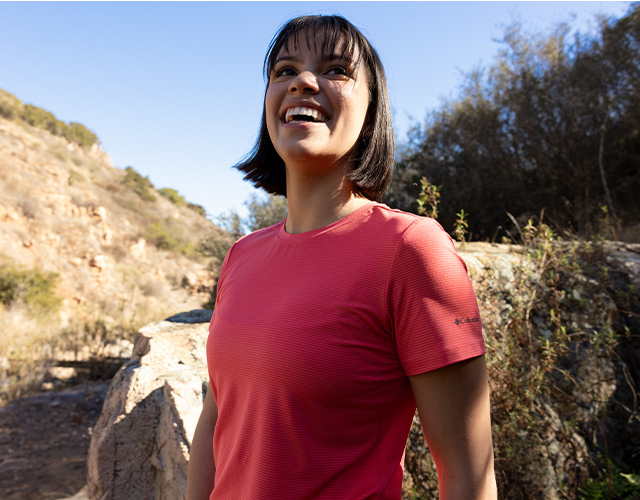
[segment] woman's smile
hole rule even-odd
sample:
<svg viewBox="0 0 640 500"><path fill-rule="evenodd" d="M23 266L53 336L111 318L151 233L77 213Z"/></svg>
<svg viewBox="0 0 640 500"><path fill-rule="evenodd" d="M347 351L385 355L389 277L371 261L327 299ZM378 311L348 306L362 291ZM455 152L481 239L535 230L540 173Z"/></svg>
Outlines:
<svg viewBox="0 0 640 500"><path fill-rule="evenodd" d="M294 106L296 107L291 107L286 110L284 118L285 123L322 123L327 121L327 118L324 113L315 108L306 106Z"/></svg>

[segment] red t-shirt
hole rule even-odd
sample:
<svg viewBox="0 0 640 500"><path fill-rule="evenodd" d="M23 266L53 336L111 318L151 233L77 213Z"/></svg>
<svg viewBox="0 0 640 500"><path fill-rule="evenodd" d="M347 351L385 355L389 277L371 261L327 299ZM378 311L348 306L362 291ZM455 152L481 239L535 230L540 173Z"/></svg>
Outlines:
<svg viewBox="0 0 640 500"><path fill-rule="evenodd" d="M477 302L462 260L456 253L452 240L434 220L394 210L373 202L328 227L301 234L287 234L283 222L239 239L226 257L218 284L218 293L207 346L210 380L219 410L213 442L216 467L215 486L210 499L391 499L400 500L405 443L416 406L408 377L485 353Z"/></svg>

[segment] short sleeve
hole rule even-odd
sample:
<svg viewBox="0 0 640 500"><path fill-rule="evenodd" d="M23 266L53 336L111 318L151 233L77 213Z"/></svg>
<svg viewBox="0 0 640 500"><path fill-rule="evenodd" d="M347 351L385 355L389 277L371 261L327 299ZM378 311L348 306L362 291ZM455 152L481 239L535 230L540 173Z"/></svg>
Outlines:
<svg viewBox="0 0 640 500"><path fill-rule="evenodd" d="M210 332L216 317L216 310L221 298L223 286L226 277L228 272L230 256L236 246L237 242L235 242L228 251L224 258L216 284L214 289L215 291L215 301L211 320L209 324L209 330Z"/></svg>
<svg viewBox="0 0 640 500"><path fill-rule="evenodd" d="M467 273L466 265L456 251L452 240L437 222L428 218L419 218L409 225L403 234L395 254L388 282L387 299L393 336L400 361L406 374L410 376L429 371L484 354L485 349L477 300Z"/></svg>

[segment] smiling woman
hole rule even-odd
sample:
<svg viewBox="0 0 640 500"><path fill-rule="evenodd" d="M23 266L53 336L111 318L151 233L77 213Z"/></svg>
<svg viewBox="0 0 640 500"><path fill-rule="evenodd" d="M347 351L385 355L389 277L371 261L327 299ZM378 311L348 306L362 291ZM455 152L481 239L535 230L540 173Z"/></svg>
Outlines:
<svg viewBox="0 0 640 500"><path fill-rule="evenodd" d="M265 61L267 84L260 136L251 155L237 167L258 187L287 197L288 215L284 221L241 238L227 254L221 271L207 346L210 387L193 439L188 476L187 499L400 499L405 444L416 406L437 466L441 499L496 498L484 345L477 302L463 263L449 237L434 220L393 210L378 202L389 182L393 157L393 138L384 70L373 47L351 23L338 16L309 16L290 20L274 38Z"/></svg>

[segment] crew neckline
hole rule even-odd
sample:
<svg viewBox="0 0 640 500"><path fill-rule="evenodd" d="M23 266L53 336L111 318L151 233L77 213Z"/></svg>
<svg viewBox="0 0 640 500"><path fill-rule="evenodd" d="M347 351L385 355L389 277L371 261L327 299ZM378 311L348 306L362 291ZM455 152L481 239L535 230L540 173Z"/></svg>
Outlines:
<svg viewBox="0 0 640 500"><path fill-rule="evenodd" d="M378 203L374 201L370 201L370 202L360 207L350 214L335 222L321 228L301 233L288 233L285 228L287 219L281 222L278 232L278 237L280 240L292 242L306 240L317 236L326 232L332 231L359 218L374 206L378 205Z"/></svg>

